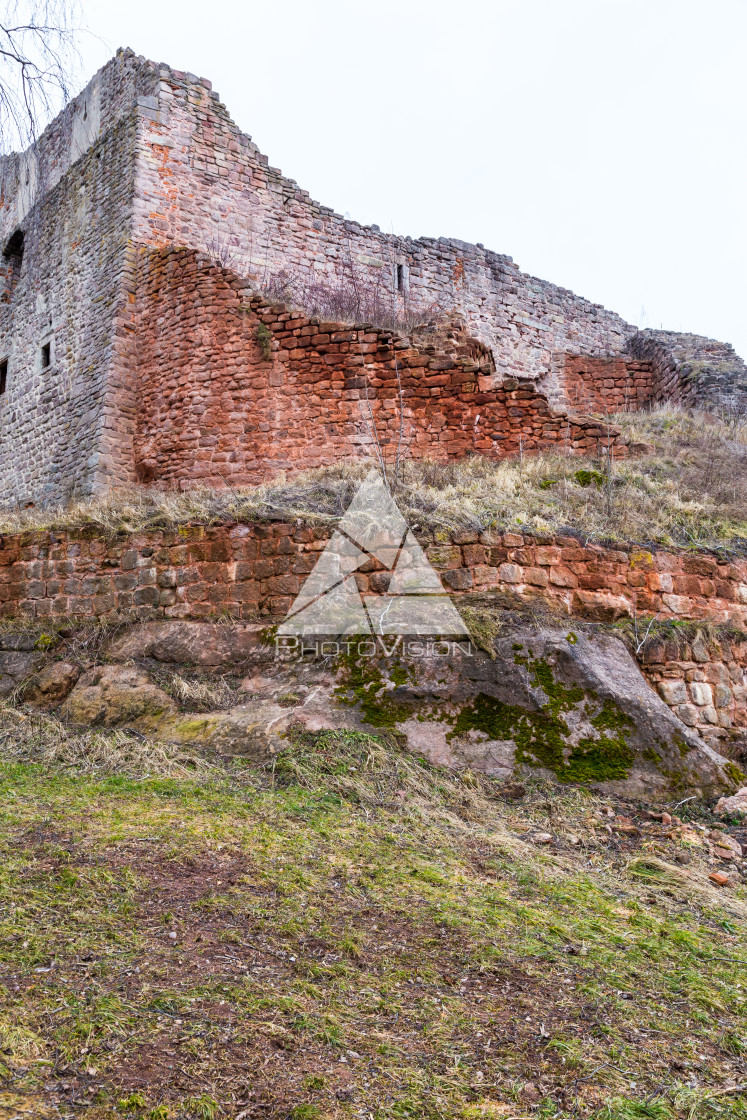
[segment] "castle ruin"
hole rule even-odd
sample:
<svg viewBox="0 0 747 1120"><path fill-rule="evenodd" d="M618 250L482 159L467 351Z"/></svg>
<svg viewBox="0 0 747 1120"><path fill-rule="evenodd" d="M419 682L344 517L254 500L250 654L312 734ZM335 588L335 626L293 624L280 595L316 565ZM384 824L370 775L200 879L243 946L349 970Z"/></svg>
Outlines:
<svg viewBox="0 0 747 1120"><path fill-rule="evenodd" d="M208 82L120 50L26 152L0 159L0 502L4 505L62 502L112 486L141 482L167 487L239 485L369 452L375 428L383 444L406 440L407 454L444 459L474 453L495 457L554 446L591 452L607 434L604 414L664 401L727 406L747 396L747 369L730 346L697 336L638 329L605 308L521 272L511 258L459 240L391 236L336 215L282 175L236 126ZM433 320L409 332L358 322L325 322L267 296L268 284L288 275L333 283L342 273L384 295L395 320L422 313Z"/></svg>

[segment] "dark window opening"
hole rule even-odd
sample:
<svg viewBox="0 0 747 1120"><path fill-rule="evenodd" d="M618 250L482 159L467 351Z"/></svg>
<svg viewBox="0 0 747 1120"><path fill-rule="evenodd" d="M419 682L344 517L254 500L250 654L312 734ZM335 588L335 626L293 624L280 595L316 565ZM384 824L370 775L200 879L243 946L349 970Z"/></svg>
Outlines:
<svg viewBox="0 0 747 1120"><path fill-rule="evenodd" d="M396 267L396 276L397 290L401 292L404 290L404 265L398 264Z"/></svg>
<svg viewBox="0 0 747 1120"><path fill-rule="evenodd" d="M41 346L41 365L42 369L48 368L51 364L51 342L47 342Z"/></svg>
<svg viewBox="0 0 747 1120"><path fill-rule="evenodd" d="M7 384L8 364L8 359L0 361L0 395L5 393Z"/></svg>
<svg viewBox="0 0 747 1120"><path fill-rule="evenodd" d="M24 250L24 232L18 228L8 239L3 248L3 257L7 263L6 278L6 288L3 298L3 302L8 302L20 276L22 262Z"/></svg>
<svg viewBox="0 0 747 1120"><path fill-rule="evenodd" d="M17 229L8 239L3 250L3 254L6 258L17 257L22 257L24 249L24 244L25 236L23 230Z"/></svg>

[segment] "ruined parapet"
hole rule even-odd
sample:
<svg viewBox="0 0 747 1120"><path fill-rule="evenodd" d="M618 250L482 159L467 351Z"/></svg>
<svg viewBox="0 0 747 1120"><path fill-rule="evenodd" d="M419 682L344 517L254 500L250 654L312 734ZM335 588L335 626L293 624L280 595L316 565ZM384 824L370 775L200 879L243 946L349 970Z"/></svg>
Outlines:
<svg viewBox="0 0 747 1120"><path fill-rule="evenodd" d="M628 351L632 356L650 362L653 372L651 402L658 404L669 402L691 407L711 408L731 414L747 415L747 367L731 345L697 335L657 330L644 330L635 334L628 343Z"/></svg>

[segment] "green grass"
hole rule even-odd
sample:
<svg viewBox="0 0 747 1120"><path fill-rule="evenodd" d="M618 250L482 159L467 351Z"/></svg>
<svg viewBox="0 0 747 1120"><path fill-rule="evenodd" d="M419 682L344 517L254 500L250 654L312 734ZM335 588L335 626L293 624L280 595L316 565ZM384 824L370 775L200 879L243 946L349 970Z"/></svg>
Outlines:
<svg viewBox="0 0 747 1120"><path fill-rule="evenodd" d="M11 762L0 765L1 862L0 867L0 1054L9 1110L32 1100L36 1115L149 1118L320 1117L584 1117L608 1120L640 1118L747 1117L747 1095L734 1088L747 1080L747 971L746 922L714 893L712 902L627 872L628 856L597 841L588 821L599 801L586 791L533 789L520 806L506 804L487 779L441 773L382 741L357 733L325 733L297 741L266 771L212 769L193 778L107 776ZM526 829L581 836L581 843L552 853L526 841Z"/></svg>

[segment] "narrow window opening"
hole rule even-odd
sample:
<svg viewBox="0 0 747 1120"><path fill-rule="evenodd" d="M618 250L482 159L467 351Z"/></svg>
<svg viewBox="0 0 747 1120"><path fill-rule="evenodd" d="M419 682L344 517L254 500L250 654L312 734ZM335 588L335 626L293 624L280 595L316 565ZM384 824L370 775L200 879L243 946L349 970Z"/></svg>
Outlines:
<svg viewBox="0 0 747 1120"><path fill-rule="evenodd" d="M6 392L8 369L8 359L0 360L0 395Z"/></svg>
<svg viewBox="0 0 747 1120"><path fill-rule="evenodd" d="M23 230L17 229L8 239L3 249L3 257L7 263L6 272L6 286L2 298L2 302L8 302L20 277L24 250L25 236Z"/></svg>
<svg viewBox="0 0 747 1120"><path fill-rule="evenodd" d="M51 362L51 342L47 342L42 345L41 350L41 365L42 369L50 368Z"/></svg>
<svg viewBox="0 0 747 1120"><path fill-rule="evenodd" d="M396 269L396 276L397 290L401 292L404 290L404 265L400 264L397 264Z"/></svg>

